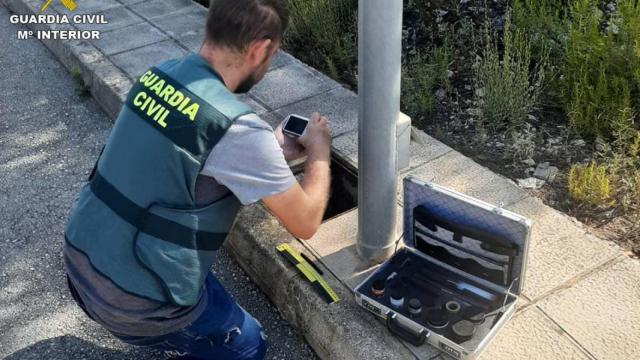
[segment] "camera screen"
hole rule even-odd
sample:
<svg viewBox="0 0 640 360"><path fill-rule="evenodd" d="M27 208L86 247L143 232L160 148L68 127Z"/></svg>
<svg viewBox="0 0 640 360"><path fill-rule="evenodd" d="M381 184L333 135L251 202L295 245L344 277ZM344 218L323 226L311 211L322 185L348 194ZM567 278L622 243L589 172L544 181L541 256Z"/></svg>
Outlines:
<svg viewBox="0 0 640 360"><path fill-rule="evenodd" d="M300 118L295 116L291 116L287 122L286 127L285 125L285 130L300 135L303 133L307 125L308 121L305 119Z"/></svg>

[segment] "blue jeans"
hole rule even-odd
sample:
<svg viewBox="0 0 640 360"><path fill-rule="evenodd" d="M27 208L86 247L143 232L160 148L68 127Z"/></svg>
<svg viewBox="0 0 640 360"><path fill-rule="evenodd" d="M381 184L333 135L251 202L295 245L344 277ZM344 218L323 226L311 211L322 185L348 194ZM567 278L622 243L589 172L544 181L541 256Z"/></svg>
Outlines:
<svg viewBox="0 0 640 360"><path fill-rule="evenodd" d="M206 289L208 297L208 303L201 316L190 325L183 329L166 335L149 337L132 336L113 334L122 341L137 346L146 346L180 356L180 359L199 359L242 360L264 359L267 347L266 339L261 326L251 315L238 305L213 275L209 273L206 280Z"/></svg>

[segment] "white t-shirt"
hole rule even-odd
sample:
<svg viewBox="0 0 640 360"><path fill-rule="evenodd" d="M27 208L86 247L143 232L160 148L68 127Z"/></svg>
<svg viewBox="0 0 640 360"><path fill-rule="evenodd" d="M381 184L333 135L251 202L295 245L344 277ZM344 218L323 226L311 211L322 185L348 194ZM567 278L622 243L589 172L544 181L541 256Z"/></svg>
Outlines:
<svg viewBox="0 0 640 360"><path fill-rule="evenodd" d="M275 137L271 126L255 114L249 114L236 119L227 132L213 149L196 181L195 197L198 205L209 203L219 198L228 191L232 191L244 206L253 203L265 197L283 192L290 188L296 180L285 160L283 152Z"/></svg>

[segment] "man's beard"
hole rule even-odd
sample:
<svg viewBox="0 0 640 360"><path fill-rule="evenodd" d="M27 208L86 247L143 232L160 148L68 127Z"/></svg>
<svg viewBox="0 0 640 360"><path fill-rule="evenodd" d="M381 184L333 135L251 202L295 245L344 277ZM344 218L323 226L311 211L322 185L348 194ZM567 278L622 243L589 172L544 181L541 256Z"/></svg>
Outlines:
<svg viewBox="0 0 640 360"><path fill-rule="evenodd" d="M265 64L269 61L270 57L267 53L259 66L255 72L247 76L239 85L233 93L242 94L249 92L254 85L259 81L257 74L260 70L260 69L264 68ZM262 76L259 77L262 78Z"/></svg>
<svg viewBox="0 0 640 360"><path fill-rule="evenodd" d="M234 93L239 94L243 94L249 92L250 90L257 82L255 74L251 74L245 78L239 85L235 90Z"/></svg>

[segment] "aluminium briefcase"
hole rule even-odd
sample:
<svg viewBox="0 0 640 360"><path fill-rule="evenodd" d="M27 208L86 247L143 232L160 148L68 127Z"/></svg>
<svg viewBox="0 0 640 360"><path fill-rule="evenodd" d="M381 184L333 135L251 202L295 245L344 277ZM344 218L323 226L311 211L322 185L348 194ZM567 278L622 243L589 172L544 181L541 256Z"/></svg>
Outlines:
<svg viewBox="0 0 640 360"><path fill-rule="evenodd" d="M421 181L413 177L408 177L403 180L404 202L403 213L404 245L355 288L355 297L358 304L384 320L391 332L415 346L432 345L456 359L468 360L476 358L514 313L523 285L531 227L529 219L435 184Z"/></svg>

